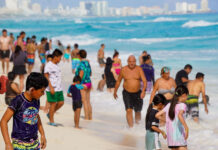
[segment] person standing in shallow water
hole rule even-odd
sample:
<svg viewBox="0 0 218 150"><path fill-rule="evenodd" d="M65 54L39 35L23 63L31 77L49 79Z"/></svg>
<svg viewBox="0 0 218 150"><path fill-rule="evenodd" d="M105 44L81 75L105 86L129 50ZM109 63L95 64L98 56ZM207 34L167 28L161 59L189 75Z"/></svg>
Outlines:
<svg viewBox="0 0 218 150"><path fill-rule="evenodd" d="M129 127L132 128L134 123L133 118L133 108L135 112L135 122L138 124L141 119L141 112L143 104L143 98L145 97L146 89L147 82L143 71L140 66L136 66L136 60L135 56L131 55L128 59L128 65L122 68L119 76L115 86L114 94L114 98L116 99L118 98L117 93L117 91L121 83L122 79L124 79L123 88L124 88L123 93L123 98L125 106L126 112L126 116L127 122ZM140 88L141 88L140 83L141 79L143 82L144 87L143 85L142 91Z"/></svg>
<svg viewBox="0 0 218 150"><path fill-rule="evenodd" d="M168 104L167 105L164 109L158 112L155 116L157 119L161 120L162 118L161 116L165 114L166 116L166 124L167 140L168 148L170 148L172 150L187 150L187 141L189 134L189 129L187 125L185 120L187 107L185 103L186 99L187 101L188 90L185 86L181 85L182 86L178 86L175 90L175 93L173 97L172 102Z"/></svg>
<svg viewBox="0 0 218 150"><path fill-rule="evenodd" d="M170 102L172 100L174 92L175 92L176 85L175 80L171 77L170 76L170 69L167 67L163 67L161 70L161 77L158 79L156 81L154 85L153 90L150 97L150 101L149 103L151 104L154 97L156 93L157 92L164 95L166 99L166 104Z"/></svg>
<svg viewBox="0 0 218 150"><path fill-rule="evenodd" d="M183 69L178 72L177 73L175 79L177 86L182 85L186 86L189 81L188 76L188 74L190 74L192 70L192 66L189 64L188 64L183 68L185 69Z"/></svg>
<svg viewBox="0 0 218 150"><path fill-rule="evenodd" d="M196 74L196 79L192 81L189 82L187 86L189 91L188 100L187 98L186 103L188 108L187 112L194 120L194 121L198 123L199 121L199 106L198 99L201 93L202 93L203 101L205 108L205 112L208 114L207 102L206 97L205 91L204 74L199 72L199 73Z"/></svg>
<svg viewBox="0 0 218 150"><path fill-rule="evenodd" d="M119 58L119 53L116 49L113 56L113 68L116 74L119 75L121 68L122 68L122 64L120 59Z"/></svg>
<svg viewBox="0 0 218 150"><path fill-rule="evenodd" d="M116 81L118 77L115 71L112 67L113 62L111 58L109 56L106 61L106 64L104 72L106 79L107 91L109 92L113 92L115 87Z"/></svg>
<svg viewBox="0 0 218 150"><path fill-rule="evenodd" d="M104 53L105 45L103 44L101 44L101 48L99 49L97 57L99 65L101 66L99 67L104 67L105 65L104 57L105 59Z"/></svg>
<svg viewBox="0 0 218 150"><path fill-rule="evenodd" d="M75 45L74 43L74 48L71 53L72 65L72 72L75 73L75 71L77 68L80 62L80 59L78 58L79 48L78 50L79 45L76 43Z"/></svg>
<svg viewBox="0 0 218 150"><path fill-rule="evenodd" d="M85 88L81 90L82 101L84 108L85 120L92 120L92 108L90 100L90 94L92 86L91 79L92 72L91 67L88 60L86 59L87 55L87 52L84 50L80 50L78 55L81 62L80 62L79 66L78 66L75 74L76 76L80 76L82 80L81 83L84 87Z"/></svg>
<svg viewBox="0 0 218 150"><path fill-rule="evenodd" d="M2 69L4 74L5 72L5 62L6 64L6 73L8 73L9 67L9 62L10 52L10 48L12 48L12 43L11 38L7 35L7 31L8 30L4 29L2 31L2 36L0 38L0 59L2 62Z"/></svg>
<svg viewBox="0 0 218 150"><path fill-rule="evenodd" d="M146 92L149 93L151 92L153 85L155 81L154 76L154 70L153 66L149 65L149 64L151 61L150 57L146 56L143 57L144 65L143 63L140 67L143 69L147 82L147 87Z"/></svg>
<svg viewBox="0 0 218 150"><path fill-rule="evenodd" d="M50 122L49 121L49 125L53 126L57 126L57 125L54 121L54 116L55 112L61 108L64 104L64 98L63 91L61 83L61 70L58 64L61 60L63 54L60 50L56 49L53 53L52 56L53 56L51 61L48 62L45 67L44 74L45 76L48 80L49 81L49 85L46 90L47 100L48 101L50 105L49 112L47 115L48 118Z"/></svg>

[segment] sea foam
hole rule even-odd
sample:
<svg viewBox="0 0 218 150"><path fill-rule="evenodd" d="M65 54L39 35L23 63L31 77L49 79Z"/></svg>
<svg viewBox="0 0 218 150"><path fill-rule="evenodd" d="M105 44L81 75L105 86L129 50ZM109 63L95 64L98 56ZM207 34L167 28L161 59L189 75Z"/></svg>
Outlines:
<svg viewBox="0 0 218 150"><path fill-rule="evenodd" d="M134 42L148 45L150 44L164 42L170 42L180 40L189 40L202 39L213 38L216 36L198 36L194 37L182 37L166 38L139 38L123 39L119 39L116 41L121 42Z"/></svg>
<svg viewBox="0 0 218 150"><path fill-rule="evenodd" d="M74 45L72 44L78 43L78 44L83 46L92 45L97 43L101 41L102 39L94 37L88 34L81 34L83 35L71 36L67 35L63 35L57 36L52 38L53 41L60 40L61 40L64 45L69 45L67 44Z"/></svg>
<svg viewBox="0 0 218 150"><path fill-rule="evenodd" d="M177 18L165 17L159 17L155 19L154 18L153 22L170 22L174 21L185 20L181 18Z"/></svg>
<svg viewBox="0 0 218 150"><path fill-rule="evenodd" d="M182 25L182 27L190 28L197 27L204 27L218 25L218 22L210 22L202 20L198 21L189 21Z"/></svg>

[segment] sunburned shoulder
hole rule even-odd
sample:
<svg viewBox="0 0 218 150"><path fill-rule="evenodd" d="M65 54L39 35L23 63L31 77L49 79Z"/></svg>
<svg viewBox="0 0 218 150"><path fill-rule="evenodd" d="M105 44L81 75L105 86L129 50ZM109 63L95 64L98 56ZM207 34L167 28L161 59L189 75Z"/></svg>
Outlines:
<svg viewBox="0 0 218 150"><path fill-rule="evenodd" d="M174 81L175 80L171 77L170 76L170 81Z"/></svg>

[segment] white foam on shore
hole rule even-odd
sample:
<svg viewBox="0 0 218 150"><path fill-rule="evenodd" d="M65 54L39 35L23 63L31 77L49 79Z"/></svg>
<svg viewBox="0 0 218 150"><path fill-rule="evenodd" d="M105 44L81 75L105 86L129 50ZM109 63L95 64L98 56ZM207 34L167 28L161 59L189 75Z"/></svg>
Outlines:
<svg viewBox="0 0 218 150"><path fill-rule="evenodd" d="M64 45L69 45L67 44L74 45L75 43L79 43L78 44L83 46L92 45L97 43L101 41L102 39L94 37L88 34L82 34L84 35L79 35L73 36L65 35L57 36L52 38L53 41L60 40L62 41Z"/></svg>
<svg viewBox="0 0 218 150"><path fill-rule="evenodd" d="M199 27L204 27L218 25L218 22L210 22L202 20L198 21L189 21L183 24L182 27L190 28Z"/></svg>
<svg viewBox="0 0 218 150"><path fill-rule="evenodd" d="M78 18L74 19L74 21L77 25L78 24L84 23L82 19Z"/></svg>
<svg viewBox="0 0 218 150"><path fill-rule="evenodd" d="M61 123L65 126L56 128L47 125L48 120L43 112L40 113L48 142L48 150L59 149L87 149L94 150L98 149L103 150L143 150L145 145L145 116L150 96L148 93L145 98L142 113L142 119L141 124L136 126L130 130L127 127L125 116L125 110L122 97L122 83L118 91L119 99L114 101L113 94L106 92L106 86L103 93L96 91L97 85L104 70L98 66L96 59L96 53L88 53L88 58L92 67L93 71L92 77L93 89L91 93L91 101L93 108L93 121L84 121L82 118L80 123L83 128L81 131L73 129L73 113L71 105L71 99L66 97L66 93L69 86L72 82L71 63L62 62L58 65L62 68L62 80L66 103L64 107L56 114L55 119L58 123ZM218 82L214 76L209 78L207 74L205 77L206 87L206 92L210 97L209 115L205 114L203 105L200 105L200 125L187 118L187 121L190 131L188 142L188 150L214 150L218 148L217 138L218 140L218 122L216 121L218 116L217 111L218 104L217 97L218 97L217 88ZM193 51L161 51L151 52L152 58L156 59L158 57L164 56L166 59L173 56L178 55L181 57L189 55L192 59ZM120 55L122 60L122 64L126 65L127 57L131 54L136 54L138 59L139 52L122 52L121 50ZM161 66L166 64L155 64L155 77L156 79L160 77L160 72ZM174 77L179 68L181 69L185 66L177 66L178 68L171 70L171 76ZM189 75L190 79L194 79L194 76L198 70L198 68L194 68L193 72ZM37 55L36 58L36 65L34 69L36 71L40 70L38 64L40 64ZM163 147L166 148L166 141L160 135L160 139ZM0 140L0 149L4 149L4 144L1 135ZM41 103L43 106L46 96L42 96ZM106 56L112 55L112 52L106 52ZM10 121L9 130L11 132L12 121ZM3 95L0 95L1 100L4 100ZM3 113L0 109L0 117ZM207 70L204 70L206 75ZM82 115L83 117L83 110Z"/></svg>
<svg viewBox="0 0 218 150"><path fill-rule="evenodd" d="M176 21L185 20L181 18L177 18L165 17L159 17L155 19L154 18L153 22L172 22Z"/></svg>
<svg viewBox="0 0 218 150"><path fill-rule="evenodd" d="M181 37L165 38L139 38L123 39L119 39L116 41L121 42L134 42L148 45L150 44L164 42L171 42L181 40L189 40L204 39L211 38L215 38L218 36L197 36L195 37Z"/></svg>

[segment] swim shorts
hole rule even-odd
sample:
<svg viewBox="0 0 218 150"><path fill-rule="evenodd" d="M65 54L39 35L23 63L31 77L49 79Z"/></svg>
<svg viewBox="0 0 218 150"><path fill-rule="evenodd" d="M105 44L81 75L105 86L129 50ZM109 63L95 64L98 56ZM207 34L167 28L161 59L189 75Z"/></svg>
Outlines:
<svg viewBox="0 0 218 150"><path fill-rule="evenodd" d="M77 67L78 67L80 63L80 59L78 58L73 58L72 61L72 69L77 69Z"/></svg>
<svg viewBox="0 0 218 150"><path fill-rule="evenodd" d="M100 64L105 64L104 59L105 58L98 58L99 65Z"/></svg>
<svg viewBox="0 0 218 150"><path fill-rule="evenodd" d="M40 150L40 143L38 139L36 140L32 140L29 142L19 141L21 140L16 139L12 139L12 143L14 150Z"/></svg>
<svg viewBox="0 0 218 150"><path fill-rule="evenodd" d="M44 53L40 53L40 59L42 64L45 64L46 62L45 54Z"/></svg>
<svg viewBox="0 0 218 150"><path fill-rule="evenodd" d="M10 56L10 50L0 50L0 58L3 59L11 57Z"/></svg>
<svg viewBox="0 0 218 150"><path fill-rule="evenodd" d="M181 147L187 147L187 145L183 146L168 146L169 149L177 149Z"/></svg>
<svg viewBox="0 0 218 150"><path fill-rule="evenodd" d="M82 84L84 85L89 89L91 89L92 85L91 81L90 83L86 83Z"/></svg>
<svg viewBox="0 0 218 150"><path fill-rule="evenodd" d="M82 101L80 100L78 101L73 101L73 110L75 111L80 108L82 108Z"/></svg>
<svg viewBox="0 0 218 150"><path fill-rule="evenodd" d="M63 91L59 91L55 92L56 93L52 95L50 92L46 91L47 99L48 102L57 102L64 101L64 98Z"/></svg>
<svg viewBox="0 0 218 150"><path fill-rule="evenodd" d="M146 148L146 150L154 150L161 149L161 144L159 138L159 134L157 132L153 132L149 130L146 130L146 134L145 138L146 137L145 141L146 143L145 142Z"/></svg>
<svg viewBox="0 0 218 150"><path fill-rule="evenodd" d="M187 114L192 116L192 118L197 117L199 117L199 110L198 97L194 95L188 95L188 99L186 100L187 110Z"/></svg>
<svg viewBox="0 0 218 150"><path fill-rule="evenodd" d="M65 52L64 57L67 61L70 57L70 54L66 53Z"/></svg>
<svg viewBox="0 0 218 150"><path fill-rule="evenodd" d="M27 61L29 65L33 65L34 63L35 58L35 54L29 53L27 53Z"/></svg>
<svg viewBox="0 0 218 150"><path fill-rule="evenodd" d="M143 102L143 101L140 97L141 93L141 89L139 92L135 93L130 93L124 89L123 92L123 99L125 106L126 111L128 109L134 109L135 112L139 112L142 110Z"/></svg>

